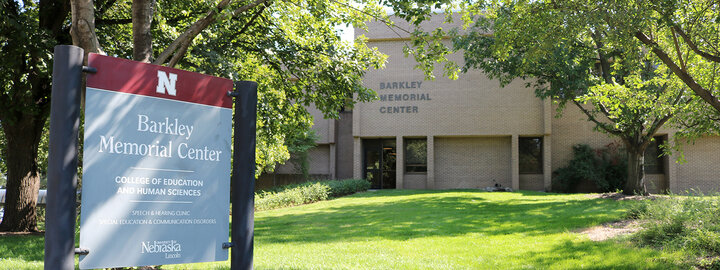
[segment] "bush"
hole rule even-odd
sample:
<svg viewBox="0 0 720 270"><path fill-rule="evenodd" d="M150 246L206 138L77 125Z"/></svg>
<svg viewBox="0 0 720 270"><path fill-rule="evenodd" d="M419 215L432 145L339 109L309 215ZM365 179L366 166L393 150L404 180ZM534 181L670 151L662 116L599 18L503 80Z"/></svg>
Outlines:
<svg viewBox="0 0 720 270"><path fill-rule="evenodd" d="M553 179L554 185L554 189L561 192L571 192L578 183L583 180L589 180L594 183L603 192L611 192L623 189L626 182L627 174L627 158L619 152L619 148L617 144L609 144L600 149L592 149L589 145L583 144L573 145L573 158L566 167L560 168L554 172L555 176Z"/></svg>
<svg viewBox="0 0 720 270"><path fill-rule="evenodd" d="M352 194L361 191L365 191L369 189L371 185L369 181L362 179L348 179L346 180L337 180L321 182L327 184L330 188L330 192L329 197L335 198Z"/></svg>
<svg viewBox="0 0 720 270"><path fill-rule="evenodd" d="M581 181L585 179L594 179L599 177L596 168L594 151L589 147L591 146L583 144L573 145L573 157L569 162L568 166L556 170L554 180L556 190L563 192L569 192Z"/></svg>
<svg viewBox="0 0 720 270"><path fill-rule="evenodd" d="M663 249L676 250L681 250L700 257L720 257L720 197L688 196L672 196L668 198L638 202L638 205L631 207L628 216L637 218L641 220L644 228L634 236L638 243ZM711 260L704 262L714 267L720 266L717 260Z"/></svg>
<svg viewBox="0 0 720 270"><path fill-rule="evenodd" d="M613 192L624 189L627 181L627 169L628 163L626 155L617 143L611 143L600 149L595 150L599 173L602 176L593 179L596 185L603 192Z"/></svg>
<svg viewBox="0 0 720 270"><path fill-rule="evenodd" d="M278 187L268 190L255 193L255 210L267 210L291 206L306 204L351 194L369 189L370 184L367 180L361 179L350 179L346 180L315 181Z"/></svg>

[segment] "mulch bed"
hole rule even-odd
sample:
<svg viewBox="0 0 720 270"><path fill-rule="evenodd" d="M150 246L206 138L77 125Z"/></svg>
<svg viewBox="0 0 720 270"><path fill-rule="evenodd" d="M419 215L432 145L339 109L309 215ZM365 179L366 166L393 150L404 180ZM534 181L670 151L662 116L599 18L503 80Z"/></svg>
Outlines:
<svg viewBox="0 0 720 270"><path fill-rule="evenodd" d="M653 200L660 198L667 197L667 195L650 194L646 196L636 195L627 195L620 193L602 193L598 194L588 194L587 197L595 199L610 199L619 201L624 200L644 200L648 199Z"/></svg>

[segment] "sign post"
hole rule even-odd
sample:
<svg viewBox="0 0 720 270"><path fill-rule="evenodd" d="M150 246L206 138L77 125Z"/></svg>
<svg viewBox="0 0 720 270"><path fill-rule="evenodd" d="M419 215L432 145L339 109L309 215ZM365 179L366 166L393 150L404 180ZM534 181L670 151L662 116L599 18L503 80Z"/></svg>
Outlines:
<svg viewBox="0 0 720 270"><path fill-rule="evenodd" d="M256 110L257 102L257 83L248 81L235 82L235 92L232 94L235 98L234 135L234 149L232 177L232 240L233 246L231 254L231 269L253 269L254 213L255 167ZM242 152L237 149L248 149Z"/></svg>
<svg viewBox="0 0 720 270"><path fill-rule="evenodd" d="M48 166L48 183L45 244L45 269L74 269L74 257L76 209L76 203L78 140L79 117L80 113L81 79L83 68L83 49L75 46L63 45L54 47L54 55L51 109Z"/></svg>
<svg viewBox="0 0 720 270"><path fill-rule="evenodd" d="M88 75L86 97L80 247L90 252L80 256L80 269L188 263L227 260L228 252L222 245L228 241L228 227L231 141L232 99L227 94L232 88L232 81L225 79L159 66L94 54L90 54L88 66L97 69L97 73ZM251 148L235 148L235 152L252 152L254 166L254 128Z"/></svg>

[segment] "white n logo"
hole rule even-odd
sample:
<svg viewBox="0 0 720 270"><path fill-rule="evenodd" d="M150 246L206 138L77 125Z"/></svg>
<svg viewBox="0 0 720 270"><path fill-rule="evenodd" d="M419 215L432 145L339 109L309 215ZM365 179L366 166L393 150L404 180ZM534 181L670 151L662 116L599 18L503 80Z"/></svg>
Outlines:
<svg viewBox="0 0 720 270"><path fill-rule="evenodd" d="M162 94L168 94L172 96L176 96L176 89L175 87L177 79L177 74L171 73L168 74L163 71L158 70L158 82L156 92Z"/></svg>

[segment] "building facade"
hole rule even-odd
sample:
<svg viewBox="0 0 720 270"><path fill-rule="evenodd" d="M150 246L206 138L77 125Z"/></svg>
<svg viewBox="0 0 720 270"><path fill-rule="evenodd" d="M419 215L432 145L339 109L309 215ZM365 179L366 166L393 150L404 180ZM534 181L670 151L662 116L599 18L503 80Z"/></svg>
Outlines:
<svg viewBox="0 0 720 270"><path fill-rule="evenodd" d="M390 57L385 69L368 71L363 83L377 92L379 99L373 102L355 104L354 110L341 113L340 120L322 119L322 113L310 108L316 120L314 128L320 136L317 147L310 151L310 175L316 178L364 178L370 180L374 188L419 189L439 189L482 188L499 185L517 190L552 190L552 172L567 165L573 154L572 145L587 144L594 148L601 148L613 143L620 144L619 140L593 130L594 125L575 107L567 106L560 117L556 117L557 104L536 97L533 89L525 87L525 82L517 81L503 87L480 72L473 69L456 80L451 80L439 75L435 81L425 81L422 72L414 68L416 63L413 59L404 57L402 49L409 38L389 29L382 23L370 24L367 31L356 30L356 35L365 35L371 44ZM650 192L681 192L692 189L708 192L718 191L720 177L720 137L704 137L685 147L685 163L676 163L677 156L656 157L657 146L649 147L646 182ZM295 181L297 175L291 165L281 165L275 173L263 175L258 182L258 187L283 184ZM662 129L656 136L657 142L672 139L673 135L670 129ZM598 191L593 183L580 183L575 191L584 192ZM440 26L441 17L427 24L428 29ZM456 55L454 61L462 64L462 55Z"/></svg>

